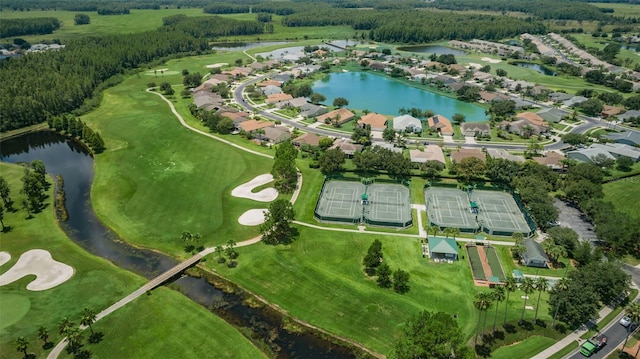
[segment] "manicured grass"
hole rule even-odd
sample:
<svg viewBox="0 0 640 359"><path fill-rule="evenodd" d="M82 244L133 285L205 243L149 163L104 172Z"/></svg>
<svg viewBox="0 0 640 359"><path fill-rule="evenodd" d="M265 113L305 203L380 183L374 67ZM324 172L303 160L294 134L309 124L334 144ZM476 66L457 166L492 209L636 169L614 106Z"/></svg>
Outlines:
<svg viewBox="0 0 640 359"><path fill-rule="evenodd" d="M131 9L130 14L124 15L99 15L95 12L73 11L12 11L4 8L0 13L0 20L7 19L45 17L55 17L63 23L60 29L51 34L43 35L19 36L32 44L45 40L59 39L64 41L71 39L80 38L89 35L124 34L154 30L162 26L162 18L174 15L181 14L189 16L205 16L201 9L197 8L187 9L179 9L143 10ZM78 13L83 13L89 15L91 23L86 25L74 25L74 16Z"/></svg>
<svg viewBox="0 0 640 359"><path fill-rule="evenodd" d="M640 191L634 190L629 190L632 188L638 188L640 185L640 176L636 176L607 183L603 185L603 191L605 195L605 200L611 202L617 210L627 214L632 217L640 219Z"/></svg>
<svg viewBox="0 0 640 359"><path fill-rule="evenodd" d="M493 247L485 247L485 251L489 265L491 269L493 275L498 277L502 282L505 278L505 275L495 248Z"/></svg>
<svg viewBox="0 0 640 359"><path fill-rule="evenodd" d="M548 276L562 277L565 273L565 267L553 268L541 268L527 267L516 263L512 256L511 257L510 247L502 246L494 246L506 275L511 275L514 269L519 269L525 274ZM566 266L571 264L567 258L563 258L559 261Z"/></svg>
<svg viewBox="0 0 640 359"><path fill-rule="evenodd" d="M536 335L528 338L518 343L500 348L491 353L491 359L527 359L532 357L546 348L556 343L556 340L551 338Z"/></svg>
<svg viewBox="0 0 640 359"><path fill-rule="evenodd" d="M89 347L93 353L93 358L203 358L207 357L224 358L265 358L267 357L236 330L204 308L175 291L165 288L160 288L149 295L145 295L93 325L94 331L103 333L105 341ZM169 332L168 327L175 328Z"/></svg>
<svg viewBox="0 0 640 359"><path fill-rule="evenodd" d="M579 348L579 343L576 341L574 341L553 355L548 358L551 359L561 359L563 358L574 350L578 348Z"/></svg>
<svg viewBox="0 0 640 359"><path fill-rule="evenodd" d="M180 234L185 230L202 234L201 244L208 246L224 243L230 238L239 241L257 236L258 228L238 225L237 218L250 208L265 208L268 204L231 197L230 193L233 188L261 174L270 173L272 160L248 153L193 132L183 127L169 110L168 105L156 95L144 91L149 78L132 76L119 85L105 91L102 104L97 110L83 117L90 126L101 132L107 146L107 151L97 156L95 164L96 173L92 191L94 207L99 217L126 241L175 254L184 254ZM166 76L164 80L172 83L171 76ZM187 100L174 100L184 105Z"/></svg>
<svg viewBox="0 0 640 359"><path fill-rule="evenodd" d="M469 274L469 268L465 261L459 261L453 264L432 263L422 258L419 240L352 233L334 233L300 227L300 238L290 246L280 246L276 247L261 245L239 248L239 268L230 269L211 260L207 264L239 284L282 308L292 315L336 334L351 338L376 351L388 354L399 325L416 312L423 309L444 311L459 316L459 323L466 335L471 336L477 316L472 304L472 298L476 291ZM382 240L384 259L393 269L401 268L411 273L410 293L401 295L390 290L378 288L374 280L365 275L361 263L363 257L372 241L376 238Z"/></svg>
<svg viewBox="0 0 640 359"><path fill-rule="evenodd" d="M14 343L17 337L24 336L30 343L28 350L39 358L45 357L47 351L42 348L42 341L37 338L38 327L45 326L50 332L50 341L57 343L61 338L57 333L57 326L61 319L68 317L77 324L82 310L86 307L98 312L119 300L143 284L145 279L117 267L107 261L89 254L69 240L57 225L51 204L52 192L51 188L46 208L29 220L24 210L5 212L4 223L12 229L3 233L0 242L0 251L6 251L12 256L11 261L1 267L3 272L11 268L25 251L38 248L48 250L54 259L74 267L74 274L67 282L48 290L37 292L26 290L26 285L34 279L32 275L0 288L0 358L18 358ZM94 328L106 334L100 344L87 346L94 354L107 353L100 357L124 357L129 355L114 356L109 354L134 348L139 354L147 351L160 353L162 342L170 343L171 347L165 349L177 354L172 357L189 357L197 341L201 351L215 357L222 357L232 350L240 354L251 353L255 358L261 355L240 333L220 319L178 293L165 289L152 293L156 311L146 311L147 307L134 301L131 308L125 307L125 314L117 311L111 315L122 318L116 327L107 322L98 322ZM12 199L18 204L21 200L20 189L23 170L21 166L0 163L0 172L9 183ZM168 321L148 321L139 326L141 318L163 315L157 308L164 308L175 316L172 324L182 329L169 336L157 333L166 333ZM145 333L156 333L154 340L134 340ZM227 340L214 343L212 332ZM194 322L200 324L196 329L190 325ZM200 329L203 325L209 328L209 332ZM133 336L134 342L128 342L128 336Z"/></svg>
<svg viewBox="0 0 640 359"><path fill-rule="evenodd" d="M479 256L477 246L466 246L466 248L473 273L473 276L477 279L482 280L486 280L487 278Z"/></svg>

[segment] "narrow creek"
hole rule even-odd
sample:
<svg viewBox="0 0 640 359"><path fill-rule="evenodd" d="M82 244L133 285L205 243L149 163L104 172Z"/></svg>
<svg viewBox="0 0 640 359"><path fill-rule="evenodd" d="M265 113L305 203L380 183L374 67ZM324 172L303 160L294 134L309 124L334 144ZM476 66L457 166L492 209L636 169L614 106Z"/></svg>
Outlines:
<svg viewBox="0 0 640 359"><path fill-rule="evenodd" d="M35 132L0 142L0 159L5 162L20 163L42 160L51 176L61 175L64 180L64 187L66 195L66 204L69 220L60 224L68 237L92 254L105 258L122 268L151 279L176 265L177 261L172 258L153 251L136 248L123 241L99 221L95 215L90 200L90 191L93 178L93 160L81 145L53 132ZM279 313L267 307L256 308L245 304L245 298L242 294L225 293L203 278L183 276L167 285L203 306L243 332L261 343L260 347L275 357L289 359L297 358L314 359L353 358L357 357L349 348L335 344L311 333L291 333L283 328L283 319Z"/></svg>

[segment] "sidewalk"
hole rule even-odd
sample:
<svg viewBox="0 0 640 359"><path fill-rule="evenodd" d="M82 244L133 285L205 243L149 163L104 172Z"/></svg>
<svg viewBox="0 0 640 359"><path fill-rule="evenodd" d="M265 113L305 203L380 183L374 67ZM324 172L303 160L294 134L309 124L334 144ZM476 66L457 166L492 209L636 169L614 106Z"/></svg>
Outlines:
<svg viewBox="0 0 640 359"><path fill-rule="evenodd" d="M581 327L564 338L533 357L531 359L544 359L548 358L557 352L561 350L572 343L577 341L581 343L584 339L579 338L588 331L588 328L583 328ZM608 307L603 308L599 313L598 323L613 310L607 306ZM576 349L578 348L576 345Z"/></svg>

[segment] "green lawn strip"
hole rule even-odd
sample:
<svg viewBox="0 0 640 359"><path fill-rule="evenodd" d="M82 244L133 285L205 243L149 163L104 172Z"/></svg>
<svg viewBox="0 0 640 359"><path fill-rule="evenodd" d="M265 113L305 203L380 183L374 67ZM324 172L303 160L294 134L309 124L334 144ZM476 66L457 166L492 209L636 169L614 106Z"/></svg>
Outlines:
<svg viewBox="0 0 640 359"><path fill-rule="evenodd" d="M55 39L66 40L75 39L91 35L122 34L134 33L154 30L162 26L162 18L179 14L190 16L206 16L201 9L195 8L151 10L130 9L130 14L122 15L99 15L94 11L13 11L3 8L0 14L0 18L4 19L50 17L55 17L62 22L61 28L53 33L45 35L26 35L20 37L33 44L45 40L50 41ZM74 25L74 16L79 13L89 14L91 23L86 25ZM4 43L8 39L2 39Z"/></svg>
<svg viewBox="0 0 640 359"><path fill-rule="evenodd" d="M93 358L201 358L207 357L224 358L265 358L267 357L237 330L220 318L176 291L162 287L155 290L149 295L144 295L93 325L93 331L104 334L104 340L98 344L85 346L93 352ZM65 353L60 358L73 358ZM169 332L168 328L181 328Z"/></svg>
<svg viewBox="0 0 640 359"><path fill-rule="evenodd" d="M241 240L253 237L259 233L256 227L245 227L238 224L237 218L251 208L264 208L265 204L247 199L235 198L230 195L232 189L258 175L270 172L272 161L243 151L193 132L183 127L169 110L167 104L156 95L144 91L147 79L131 76L119 85L105 91L101 107L82 118L93 128L101 132L107 146L105 153L96 156L94 181L92 191L94 208L98 216L128 242L159 249L169 253L184 255L179 235L185 230L202 234L202 244L206 246L224 243L230 238Z"/></svg>
<svg viewBox="0 0 640 359"><path fill-rule="evenodd" d="M563 348L548 358L549 359L561 359L573 351L579 348L580 344L576 341L574 341Z"/></svg>
<svg viewBox="0 0 640 359"><path fill-rule="evenodd" d="M493 247L485 247L485 251L488 261L490 267L493 275L498 277L502 282L505 278L505 275L495 248Z"/></svg>
<svg viewBox="0 0 640 359"><path fill-rule="evenodd" d="M546 348L556 343L556 339L535 335L530 337L529 337L520 342L506 346L500 347L491 353L491 359L527 359L532 357Z"/></svg>
<svg viewBox="0 0 640 359"><path fill-rule="evenodd" d="M16 358L15 339L23 335L30 343L28 351L39 357L45 357L47 351L42 349L42 341L37 337L38 327L45 326L50 334L49 341L56 343L62 338L57 332L57 324L66 316L78 325L81 312L84 308L91 308L98 313L143 285L146 279L121 269L107 261L86 252L67 238L58 226L54 216L51 201L53 193L51 188L46 208L29 220L24 210L5 212L4 223L12 229L2 234L0 251L8 252L12 257L9 263L2 266L3 273L14 265L22 253L32 249L44 249L49 251L54 259L74 267L74 275L61 285L45 291L29 291L24 287L35 278L29 276L7 285L0 287L0 358ZM156 306L162 308L172 308L181 315L190 315L184 308L195 311L202 321L207 321L212 331L227 333L228 342L209 345L208 334L193 329L188 325L183 325L181 330L172 334L173 340L171 351L181 357L193 350L193 344L187 342L191 338L198 338L201 347L213 356L221 356L233 349L240 353L257 351L242 335L224 322L178 293L156 297ZM106 333L101 344L86 346L90 351L105 353L121 350L131 350L131 347L122 346L122 331L132 335L134 330L155 333L166 333L167 321L148 321L142 328L137 326L133 315L120 315L118 310L111 315L121 316L121 323L107 332L109 326L102 326L99 321L95 327ZM19 194L22 185L20 180L24 169L20 166L0 162L0 172L10 185L12 199L19 204L23 196ZM156 351L162 341L150 340L135 342L137 351ZM134 310L137 316L151 316L159 313L146 312L143 306ZM9 318L5 313L11 313L14 323L8 323Z"/></svg>
<svg viewBox="0 0 640 359"><path fill-rule="evenodd" d="M605 200L611 202L616 209L634 218L640 219L640 191L635 190L630 190L633 186L638 187L640 183L640 176L636 176L603 184L603 191L605 195Z"/></svg>
<svg viewBox="0 0 640 359"><path fill-rule="evenodd" d="M481 260L479 256L477 246L467 246L466 248L469 258L470 263L473 273L473 274L476 279L485 280L487 279L486 273L484 271Z"/></svg>
<svg viewBox="0 0 640 359"><path fill-rule="evenodd" d="M294 316L336 334L351 338L376 351L387 353L400 324L409 316L422 309L443 311L458 314L463 331L470 338L478 315L472 305L472 298L476 291L466 261L459 261L452 264L432 263L422 258L419 240L354 233L336 233L300 227L300 238L288 247L273 247L260 244L254 246L239 248L238 268L232 269L208 260L206 264L252 292L258 293L268 301L278 306ZM410 292L404 296L388 290L378 288L374 280L365 276L361 263L362 259L373 239L380 239L383 244L384 259L394 269L401 268L411 273Z"/></svg>

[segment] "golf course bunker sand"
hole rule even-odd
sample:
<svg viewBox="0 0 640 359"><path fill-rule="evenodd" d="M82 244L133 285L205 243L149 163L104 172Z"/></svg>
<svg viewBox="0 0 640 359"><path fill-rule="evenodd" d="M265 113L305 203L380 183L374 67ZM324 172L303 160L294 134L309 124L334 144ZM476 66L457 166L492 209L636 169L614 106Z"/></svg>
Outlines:
<svg viewBox="0 0 640 359"><path fill-rule="evenodd" d="M228 63L216 63L214 64L206 65L206 68L217 68L228 65Z"/></svg>
<svg viewBox="0 0 640 359"><path fill-rule="evenodd" d="M5 252L0 252L0 266L1 266L9 261L10 261L11 257L9 253Z"/></svg>
<svg viewBox="0 0 640 359"><path fill-rule="evenodd" d="M35 275L36 279L30 282L26 288L32 291L41 291L49 289L59 285L70 279L74 272L73 268L68 265L54 260L48 251L40 249L33 249L22 254L14 266L0 276L0 286L9 284L29 275ZM3 252L7 255L9 253Z"/></svg>
<svg viewBox="0 0 640 359"><path fill-rule="evenodd" d="M242 225L249 226L256 226L261 224L265 222L265 213L269 209L264 208L262 209L253 209L249 210L244 213L238 218L238 222Z"/></svg>
<svg viewBox="0 0 640 359"><path fill-rule="evenodd" d="M487 58L489 57L484 57L480 59L483 61L488 62L494 64L500 63L502 61L498 59Z"/></svg>
<svg viewBox="0 0 640 359"><path fill-rule="evenodd" d="M270 202L275 200L278 196L278 191L274 188L266 188L258 192L254 193L251 191L255 188L263 185L273 181L273 176L270 174L264 174L256 177L250 181L239 186L232 190L231 195L235 197L251 199L256 201L263 202Z"/></svg>

